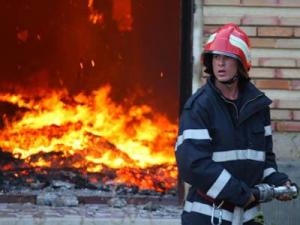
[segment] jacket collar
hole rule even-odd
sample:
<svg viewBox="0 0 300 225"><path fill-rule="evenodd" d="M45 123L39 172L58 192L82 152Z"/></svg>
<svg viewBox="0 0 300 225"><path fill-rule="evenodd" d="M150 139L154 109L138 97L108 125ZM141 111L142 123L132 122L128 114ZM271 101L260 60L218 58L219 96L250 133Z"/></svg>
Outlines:
<svg viewBox="0 0 300 225"><path fill-rule="evenodd" d="M238 113L239 115L239 123L241 123L255 113L261 110L271 104L272 102L264 93L255 87L256 86L249 81L245 83L240 91L240 93L242 96L242 102L240 110ZM225 97L223 95L220 90L215 87L213 78L211 75L207 81L208 92L215 97L220 100L220 99L224 102Z"/></svg>
<svg viewBox="0 0 300 225"><path fill-rule="evenodd" d="M240 88L240 93L238 94L242 95L243 99L243 101L247 102L247 101L257 97L258 96L263 95L265 96L263 92L256 88L252 83L248 81L248 82L244 83L242 88ZM216 94L220 97L225 98L225 97L221 92L215 85L213 76L210 76L207 81L208 85L214 94Z"/></svg>

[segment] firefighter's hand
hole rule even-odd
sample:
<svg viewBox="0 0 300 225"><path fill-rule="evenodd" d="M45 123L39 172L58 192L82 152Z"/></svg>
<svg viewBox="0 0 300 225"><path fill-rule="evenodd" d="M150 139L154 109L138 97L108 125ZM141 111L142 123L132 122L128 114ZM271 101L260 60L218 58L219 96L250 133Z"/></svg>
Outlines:
<svg viewBox="0 0 300 225"><path fill-rule="evenodd" d="M256 200L253 194L252 193L248 201L244 206L244 208L245 208L251 204L252 203L256 201Z"/></svg>
<svg viewBox="0 0 300 225"><path fill-rule="evenodd" d="M289 201L293 199L293 197L291 195L285 194L283 195L282 195L276 198L277 200L284 201ZM283 185L289 188L290 186L291 188L291 183L292 182L288 181Z"/></svg>

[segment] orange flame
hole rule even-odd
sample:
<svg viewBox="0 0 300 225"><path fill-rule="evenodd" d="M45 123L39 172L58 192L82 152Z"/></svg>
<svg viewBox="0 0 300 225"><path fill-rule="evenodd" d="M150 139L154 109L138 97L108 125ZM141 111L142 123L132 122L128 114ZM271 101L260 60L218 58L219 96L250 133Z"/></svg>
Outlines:
<svg viewBox="0 0 300 225"><path fill-rule="evenodd" d="M99 12L98 11L94 9L93 4L94 4L94 0L88 0L88 8L90 11L89 20L94 24L98 24L103 25L104 21L104 17L103 13Z"/></svg>
<svg viewBox="0 0 300 225"><path fill-rule="evenodd" d="M173 148L177 130L177 126L169 121L167 117L156 112L148 105L136 105L126 106L115 103L109 96L112 87L106 85L88 95L81 93L75 96L70 96L67 90L56 90L40 92L34 95L30 94L10 94L6 93L0 94L0 101L11 103L23 109L21 114L15 117L14 121L7 119L9 115L3 115L4 128L0 132L0 148L4 151L11 152L15 158L23 159L30 167L59 168L71 168L80 169L90 172L100 172L105 168L117 169L117 177L113 182L120 183L125 183L129 185L137 185L141 188L161 190L155 186L155 182L166 182L165 189L174 188L177 177L177 170L175 166L174 152Z"/></svg>

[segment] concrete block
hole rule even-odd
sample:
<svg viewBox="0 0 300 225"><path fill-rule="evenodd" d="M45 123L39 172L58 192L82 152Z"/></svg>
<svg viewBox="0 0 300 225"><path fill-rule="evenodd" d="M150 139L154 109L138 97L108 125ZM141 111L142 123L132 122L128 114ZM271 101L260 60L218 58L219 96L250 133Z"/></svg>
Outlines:
<svg viewBox="0 0 300 225"><path fill-rule="evenodd" d="M246 33L247 33L248 36L256 36L257 34L256 27L246 26L240 26L241 29ZM219 27L220 26L211 26L205 25L203 29L203 32L204 36L207 36L215 32Z"/></svg>
<svg viewBox="0 0 300 225"><path fill-rule="evenodd" d="M252 57L255 58L265 57L272 58L291 58L300 59L300 50L298 49L284 49L258 48L252 48L251 53Z"/></svg>
<svg viewBox="0 0 300 225"><path fill-rule="evenodd" d="M300 39L295 39L289 38L288 40L286 39L277 39L275 43L276 43L275 48L285 48L300 49Z"/></svg>
<svg viewBox="0 0 300 225"><path fill-rule="evenodd" d="M263 90L266 94L268 96L273 99L287 100L294 101L294 100L296 101L300 99L300 92L296 92L285 90Z"/></svg>
<svg viewBox="0 0 300 225"><path fill-rule="evenodd" d="M254 67L262 66L259 64L259 58L251 58L251 63L252 67L251 69L250 72L253 68Z"/></svg>
<svg viewBox="0 0 300 225"><path fill-rule="evenodd" d="M288 8L288 9L281 7L276 7L272 8L266 7L250 7L228 6L204 6L203 9L204 15L211 16L221 16L219 15L228 16L251 16L251 18L255 17L264 18L272 17L285 18L298 18L299 16L299 8L295 7L296 8ZM280 23L277 25L281 25Z"/></svg>
<svg viewBox="0 0 300 225"><path fill-rule="evenodd" d="M293 111L291 110L282 110L272 109L271 112L271 119L274 120L289 120L293 119Z"/></svg>
<svg viewBox="0 0 300 225"><path fill-rule="evenodd" d="M300 134L297 132L273 132L273 149L276 155L277 159L282 160L296 160L300 161Z"/></svg>
<svg viewBox="0 0 300 225"><path fill-rule="evenodd" d="M294 110L293 112L293 116L294 120L300 120L300 111L298 110Z"/></svg>
<svg viewBox="0 0 300 225"><path fill-rule="evenodd" d="M240 0L204 0L203 5L240 5Z"/></svg>
<svg viewBox="0 0 300 225"><path fill-rule="evenodd" d="M281 109L293 109L295 110L300 109L300 100L299 102L300 96L300 92L298 91L281 90L277 90L265 89L266 90L262 90L267 96L273 100L273 102L271 105L272 108Z"/></svg>
<svg viewBox="0 0 300 225"><path fill-rule="evenodd" d="M241 0L241 4L245 6L276 6L278 5L278 1L274 0L254 0L248 1L250 0Z"/></svg>
<svg viewBox="0 0 300 225"><path fill-rule="evenodd" d="M272 38L250 38L250 42L252 47L256 47L258 48L262 47L269 48L275 48L276 46L276 39Z"/></svg>
<svg viewBox="0 0 300 225"><path fill-rule="evenodd" d="M300 70L300 69L290 69L272 68L253 68L249 71L249 75L252 77L257 78L286 78L297 79L299 78ZM299 85L299 83L295 82L295 86ZM267 63L266 63L264 66L271 65ZM293 80L291 83L292 87L293 85ZM277 61L274 61L274 66L276 65L275 62ZM280 64L278 64L278 67L280 67Z"/></svg>
<svg viewBox="0 0 300 225"><path fill-rule="evenodd" d="M300 199L299 197L296 199L291 201L285 202L274 200L270 202L262 204L262 210L265 216L265 225L298 225L300 220L300 213L299 215L300 207ZM300 185L300 172L299 174L300 166L300 160L296 158L291 160L278 160L277 163L279 171L287 174L292 181ZM286 147L284 146L280 146L283 147L280 151L285 151Z"/></svg>
<svg viewBox="0 0 300 225"><path fill-rule="evenodd" d="M250 77L257 78L273 78L274 76L274 70L269 68L252 68L249 72Z"/></svg>
<svg viewBox="0 0 300 225"><path fill-rule="evenodd" d="M300 80L292 80L291 83L291 88L294 90L300 90Z"/></svg>
<svg viewBox="0 0 300 225"><path fill-rule="evenodd" d="M279 1L277 0L281 6L288 7L300 7L300 3L299 1L291 0L281 0Z"/></svg>
<svg viewBox="0 0 300 225"><path fill-rule="evenodd" d="M299 26L300 24L300 17L281 17L280 19L280 23L281 25L294 26Z"/></svg>
<svg viewBox="0 0 300 225"><path fill-rule="evenodd" d="M288 109L300 109L300 105L299 100L292 100L282 99L278 99L274 98L272 103L271 106L272 108L281 109L283 108Z"/></svg>
<svg viewBox="0 0 300 225"><path fill-rule="evenodd" d="M292 49L299 49L300 47L300 39L295 39L289 38L287 41L287 39L269 38L251 38L250 40L253 47L262 48L260 47L269 48L279 48L287 49L291 48Z"/></svg>
<svg viewBox="0 0 300 225"><path fill-rule="evenodd" d="M280 23L279 18L276 16L259 16L251 15L247 15L241 18L241 24L244 25L279 25Z"/></svg>
<svg viewBox="0 0 300 225"><path fill-rule="evenodd" d="M249 36L256 36L257 34L257 27L253 26L240 26L241 29Z"/></svg>
<svg viewBox="0 0 300 225"><path fill-rule="evenodd" d="M204 24L211 25L209 24L214 25L214 24L221 25L228 23L231 23L240 24L240 22L241 18L236 16L204 16Z"/></svg>
<svg viewBox="0 0 300 225"><path fill-rule="evenodd" d="M203 35L207 37L211 34L215 32L219 27L220 26L214 26L204 25L203 30Z"/></svg>
<svg viewBox="0 0 300 225"><path fill-rule="evenodd" d="M293 28L289 27L258 27L257 30L258 36L269 37L269 36L276 37L289 37L293 36L294 32Z"/></svg>
<svg viewBox="0 0 300 225"><path fill-rule="evenodd" d="M296 59L290 58L278 58L264 57L260 57L258 58L254 58L252 61L255 59L256 59L258 63L257 64L258 66L269 67L295 67L297 66L297 62Z"/></svg>

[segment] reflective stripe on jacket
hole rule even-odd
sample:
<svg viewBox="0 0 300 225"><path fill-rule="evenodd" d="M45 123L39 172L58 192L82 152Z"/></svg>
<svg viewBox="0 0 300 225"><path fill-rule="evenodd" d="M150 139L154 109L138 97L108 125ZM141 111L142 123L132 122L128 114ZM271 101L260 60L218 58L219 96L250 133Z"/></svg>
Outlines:
<svg viewBox="0 0 300 225"><path fill-rule="evenodd" d="M226 100L215 87L210 78L207 83L192 96L186 103L180 119L179 133L176 145L176 158L179 170L180 177L192 186L187 197L187 201L195 204L202 201L195 191L199 190L215 200L223 200L231 203L237 206L244 206L249 199L251 194L250 188L259 183L265 182L270 184L281 185L288 179L286 175L278 172L274 154L272 150L272 129L270 119L270 111L269 107L271 100L265 96L263 92L259 91L251 82L247 82L242 92L242 103L239 111L235 105ZM235 114L234 121L229 109Z"/></svg>

